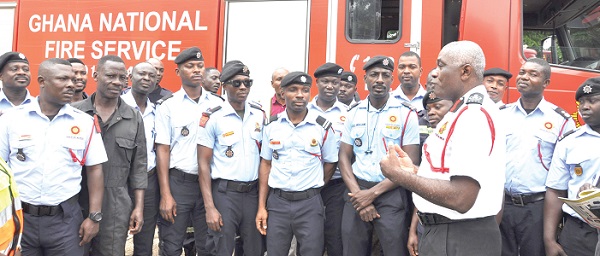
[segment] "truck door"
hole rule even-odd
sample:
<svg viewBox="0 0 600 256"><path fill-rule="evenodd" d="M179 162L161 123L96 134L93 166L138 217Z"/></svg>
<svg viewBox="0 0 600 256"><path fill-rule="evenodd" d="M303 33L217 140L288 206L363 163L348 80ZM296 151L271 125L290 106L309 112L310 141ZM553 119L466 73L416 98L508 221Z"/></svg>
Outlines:
<svg viewBox="0 0 600 256"><path fill-rule="evenodd" d="M222 63L232 60L240 60L249 67L250 75L254 82L249 99L260 102L267 111L270 106L270 100L274 93L271 84L271 75L276 68L283 67L291 71L307 71L308 55L308 25L310 13L308 7L308 1L304 0L284 1L246 1L231 0L226 1L224 23L223 48Z"/></svg>

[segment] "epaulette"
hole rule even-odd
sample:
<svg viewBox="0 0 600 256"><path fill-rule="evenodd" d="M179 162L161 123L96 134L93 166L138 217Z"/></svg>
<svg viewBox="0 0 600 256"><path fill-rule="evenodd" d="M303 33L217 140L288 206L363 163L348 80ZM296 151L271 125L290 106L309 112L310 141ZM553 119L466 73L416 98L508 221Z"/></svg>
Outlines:
<svg viewBox="0 0 600 256"><path fill-rule="evenodd" d="M332 125L332 123L330 121L323 117L319 115L316 119L316 122L320 125L326 130L328 130Z"/></svg>
<svg viewBox="0 0 600 256"><path fill-rule="evenodd" d="M170 98L174 96L173 95L172 92L171 94L168 94L164 96L158 100L156 101L156 105L161 105L165 101Z"/></svg>
<svg viewBox="0 0 600 256"><path fill-rule="evenodd" d="M572 134L577 130L575 129L568 131L562 134L558 139L558 141L560 141L566 137Z"/></svg>
<svg viewBox="0 0 600 256"><path fill-rule="evenodd" d="M216 107L209 109L206 111L202 113L202 116L200 120L199 126L204 128L207 122L210 118L210 114L211 115L222 108L221 106L216 106Z"/></svg>
<svg viewBox="0 0 600 256"><path fill-rule="evenodd" d="M220 100L225 101L225 99L219 95L213 92L210 92L212 95L216 97L222 99Z"/></svg>
<svg viewBox="0 0 600 256"><path fill-rule="evenodd" d="M499 110L507 109L505 108L509 107L509 104L505 104L501 106L500 105Z"/></svg>
<svg viewBox="0 0 600 256"><path fill-rule="evenodd" d="M570 114L568 113L563 109L559 107L557 107L553 110L556 112L564 118L568 120L570 118L572 118Z"/></svg>
<svg viewBox="0 0 600 256"><path fill-rule="evenodd" d="M409 103L405 101L401 102L401 104L405 107L409 108L412 111L418 112L416 108Z"/></svg>
<svg viewBox="0 0 600 256"><path fill-rule="evenodd" d="M278 120L278 115L272 115L269 119L268 125L269 124Z"/></svg>
<svg viewBox="0 0 600 256"><path fill-rule="evenodd" d="M360 104L360 101L355 102L354 104L352 104L348 107L348 111L349 111Z"/></svg>
<svg viewBox="0 0 600 256"><path fill-rule="evenodd" d="M249 104L257 105L258 107L262 109L262 104L256 101L252 100L248 102L250 103Z"/></svg>
<svg viewBox="0 0 600 256"><path fill-rule="evenodd" d="M474 104L479 104L481 105L483 103L484 97L481 93L474 93L470 95L469 94L468 100L467 98L466 104L471 104L476 103Z"/></svg>
<svg viewBox="0 0 600 256"><path fill-rule="evenodd" d="M266 124L267 120L267 118L266 113L258 103L254 102L249 102L250 107L253 108L260 110L263 114L263 125Z"/></svg>

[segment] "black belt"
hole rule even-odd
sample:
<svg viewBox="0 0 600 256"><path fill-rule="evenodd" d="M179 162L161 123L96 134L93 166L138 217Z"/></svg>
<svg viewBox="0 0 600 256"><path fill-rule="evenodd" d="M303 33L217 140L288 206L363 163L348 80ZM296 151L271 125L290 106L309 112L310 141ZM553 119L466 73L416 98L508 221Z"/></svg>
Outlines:
<svg viewBox="0 0 600 256"><path fill-rule="evenodd" d="M196 174L190 174L176 168L171 168L169 174L173 176L180 177L187 181L193 181L198 182L198 175Z"/></svg>
<svg viewBox="0 0 600 256"><path fill-rule="evenodd" d="M433 213L423 213L417 210L417 214L420 221L423 225L435 225L448 224L466 221L469 220L473 220L471 219L465 219L453 220L446 217L442 215Z"/></svg>
<svg viewBox="0 0 600 256"><path fill-rule="evenodd" d="M35 205L30 204L26 202L21 202L23 212L34 216L54 216L62 212L62 208L61 208L60 204L67 202L73 201L77 201L78 199L78 195L76 195L64 201L58 205L53 206Z"/></svg>
<svg viewBox="0 0 600 256"><path fill-rule="evenodd" d="M371 188L378 184L380 182L373 182L367 181L357 178L356 178L358 185L362 187Z"/></svg>
<svg viewBox="0 0 600 256"><path fill-rule="evenodd" d="M253 190L253 189L257 188L258 181L243 182L239 181L236 181L221 179L216 180L220 183L222 182L226 182L226 187L228 191L230 191L242 193L247 193Z"/></svg>
<svg viewBox="0 0 600 256"><path fill-rule="evenodd" d="M324 185L327 186L333 186L338 184L343 183L343 179L342 178L338 178L336 179L331 179Z"/></svg>
<svg viewBox="0 0 600 256"><path fill-rule="evenodd" d="M513 195L505 194L505 202L507 203L511 203L518 206L523 206L527 204L539 201L544 200L545 196L545 192L538 192L540 193L525 194L521 194Z"/></svg>
<svg viewBox="0 0 600 256"><path fill-rule="evenodd" d="M312 197L320 193L320 188L312 188L302 191L284 191L280 189L275 189L273 190L274 194L279 196L290 201L297 201L307 199Z"/></svg>
<svg viewBox="0 0 600 256"><path fill-rule="evenodd" d="M156 172L156 167L153 168L147 172L147 175L150 176L155 174Z"/></svg>

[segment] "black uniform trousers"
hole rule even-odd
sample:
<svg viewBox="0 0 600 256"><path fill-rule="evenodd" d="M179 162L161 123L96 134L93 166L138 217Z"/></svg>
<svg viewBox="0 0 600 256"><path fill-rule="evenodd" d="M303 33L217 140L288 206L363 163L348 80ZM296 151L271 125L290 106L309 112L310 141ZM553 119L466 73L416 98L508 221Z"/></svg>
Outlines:
<svg viewBox="0 0 600 256"><path fill-rule="evenodd" d="M499 228L494 216L489 216L483 218L473 219L446 224L424 225L424 232L422 238L419 242L419 255L438 256L436 255L455 256L479 256L483 255L490 256L497 256L501 255L502 242Z"/></svg>
<svg viewBox="0 0 600 256"><path fill-rule="evenodd" d="M298 242L297 255L308 256L322 256L324 247L324 207L321 196L317 193L311 197L298 200L291 200L277 194L272 190L267 200L268 219L267 220L267 254L276 256L288 254L293 236L295 236Z"/></svg>
<svg viewBox="0 0 600 256"><path fill-rule="evenodd" d="M543 239L543 215L544 199L523 205L516 205L511 202L505 202L500 230L502 238L502 256L508 256L531 255L544 255L545 251Z"/></svg>
<svg viewBox="0 0 600 256"><path fill-rule="evenodd" d="M176 203L177 216L174 216L175 223L171 223L160 217L159 224L160 250L162 256L177 256L181 255L184 240L187 234L186 231L191 217L194 228L195 244L197 253L201 256L209 254L205 247L207 239L207 228L204 205L199 186L198 175L188 174L176 169L172 168L169 173L171 193Z"/></svg>
<svg viewBox="0 0 600 256"><path fill-rule="evenodd" d="M348 256L359 256L370 255L373 235L373 230L377 233L384 253L386 255L408 255L407 244L410 220L408 218L407 193L405 189L401 188L396 188L381 195L374 200L373 204L381 217L370 222L365 222L361 219L359 214L354 208L347 195L349 191L346 189L344 195L345 204L344 208L342 224L343 255ZM359 184L362 189L368 188L360 184L365 182L359 180Z"/></svg>
<svg viewBox="0 0 600 256"><path fill-rule="evenodd" d="M36 256L40 255L51 256L57 255L74 256L80 256L84 254L84 247L79 246L81 239L78 232L84 218L76 196L58 205L53 215L39 216L44 214L33 213L32 208L24 205L28 203L23 203L24 219L24 226L21 244L22 248L22 255L27 256Z"/></svg>
<svg viewBox="0 0 600 256"><path fill-rule="evenodd" d="M264 239L257 229L255 220L258 207L258 195L257 182L243 183L219 179L212 182L212 195L215 206L221 215L223 221L223 225L220 231L214 231L208 228L207 249L211 255L224 256L230 256L234 253L236 233L239 233L242 241L244 255L249 256L259 256L264 254ZM247 186L243 184L253 184Z"/></svg>
<svg viewBox="0 0 600 256"><path fill-rule="evenodd" d="M586 223L577 218L573 217L570 215L566 215L564 227L559 236L559 243L563 248L564 251L570 256L581 256L594 255L595 249L598 239L597 231Z"/></svg>
<svg viewBox="0 0 600 256"><path fill-rule="evenodd" d="M346 189L345 185L342 179L340 178L331 180L326 184L321 191L321 196L325 205L325 229L324 233L325 241L325 248L328 255L334 256L338 255L341 256L343 250L341 230L342 224L342 218L344 206L344 193Z"/></svg>
<svg viewBox="0 0 600 256"><path fill-rule="evenodd" d="M148 174L148 185L145 191L144 198L144 223L140 232L133 237L134 247L133 256L141 256L152 255L152 251L155 231L159 214L160 194L156 169L152 169ZM134 201L133 191L130 191L130 195Z"/></svg>

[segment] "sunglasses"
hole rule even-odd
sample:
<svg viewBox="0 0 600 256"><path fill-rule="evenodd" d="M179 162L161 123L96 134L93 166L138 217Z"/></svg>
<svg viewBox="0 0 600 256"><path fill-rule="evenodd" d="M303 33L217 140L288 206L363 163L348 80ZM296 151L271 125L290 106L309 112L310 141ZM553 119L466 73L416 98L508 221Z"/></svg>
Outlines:
<svg viewBox="0 0 600 256"><path fill-rule="evenodd" d="M253 83L253 80L251 79L247 79L249 80L234 80L226 82L223 83L226 84L230 84L234 87L237 88L241 86L242 84L242 82L245 86L246 87L251 87Z"/></svg>

